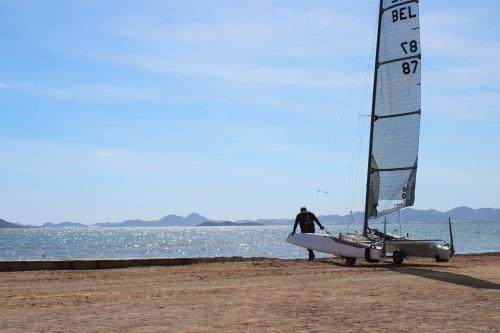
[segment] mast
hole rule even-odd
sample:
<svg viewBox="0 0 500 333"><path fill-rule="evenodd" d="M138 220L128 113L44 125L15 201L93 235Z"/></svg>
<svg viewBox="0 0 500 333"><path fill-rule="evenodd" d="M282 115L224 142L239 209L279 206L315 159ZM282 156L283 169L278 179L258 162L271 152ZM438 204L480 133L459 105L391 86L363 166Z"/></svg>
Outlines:
<svg viewBox="0 0 500 333"><path fill-rule="evenodd" d="M374 78L372 98L372 104L370 130L369 149L368 158L367 175L366 188L365 207L364 218L363 235L366 235L368 231L369 192L370 188L371 168L372 151L373 143L373 134L375 119L375 110L376 94L378 75L379 59L380 39L381 23L383 12L383 0L380 0L379 7L378 21L376 50L374 68Z"/></svg>

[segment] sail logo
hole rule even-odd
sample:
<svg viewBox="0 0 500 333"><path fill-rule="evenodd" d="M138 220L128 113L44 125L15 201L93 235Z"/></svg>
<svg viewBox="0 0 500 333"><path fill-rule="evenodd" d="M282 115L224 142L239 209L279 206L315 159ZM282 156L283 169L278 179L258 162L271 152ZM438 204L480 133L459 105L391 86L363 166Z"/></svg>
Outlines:
<svg viewBox="0 0 500 333"><path fill-rule="evenodd" d="M401 196L404 201L407 197L407 187L405 187L407 186L403 187L402 191L402 195Z"/></svg>
<svg viewBox="0 0 500 333"><path fill-rule="evenodd" d="M412 12L412 7L410 6L405 6L392 10L392 21L393 23L404 20L411 19L417 17L417 15Z"/></svg>

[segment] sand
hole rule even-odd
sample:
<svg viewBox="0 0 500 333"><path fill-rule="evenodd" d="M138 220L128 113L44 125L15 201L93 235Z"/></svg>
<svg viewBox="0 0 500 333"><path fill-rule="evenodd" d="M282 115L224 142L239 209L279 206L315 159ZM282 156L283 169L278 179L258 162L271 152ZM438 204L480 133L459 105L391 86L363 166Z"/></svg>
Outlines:
<svg viewBox="0 0 500 333"><path fill-rule="evenodd" d="M500 332L500 253L495 254L457 256L448 263L437 263L429 259L409 259L404 266L392 266L389 261L371 265L361 260L355 267L345 267L340 259L325 259L312 262L299 260L257 259L253 261L208 263L170 267L138 267L121 269L0 272L0 332L336 332L381 332L389 330L420 332Z"/></svg>

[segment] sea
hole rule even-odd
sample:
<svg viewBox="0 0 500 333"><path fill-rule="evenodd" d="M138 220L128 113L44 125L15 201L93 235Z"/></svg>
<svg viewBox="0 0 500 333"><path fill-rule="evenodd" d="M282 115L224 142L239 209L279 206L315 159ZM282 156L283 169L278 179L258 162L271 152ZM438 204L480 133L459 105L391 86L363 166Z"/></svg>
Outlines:
<svg viewBox="0 0 500 333"><path fill-rule="evenodd" d="M305 258L308 253L305 249L286 243L287 236L291 230L291 226L234 226L224 227L216 226L214 227L172 227L150 228L99 228L95 227L54 229L44 228L0 229L0 260L80 259L121 258L166 258L231 256L285 258ZM500 222L458 222L453 224L454 245L457 253L480 253L500 251ZM449 242L448 223L406 223L404 224L387 224L387 232L398 235L409 235L416 239L441 239ZM336 225L326 225L326 229L332 234L360 231L361 225L334 224ZM383 230L383 225L372 226ZM326 253L318 256L331 256Z"/></svg>

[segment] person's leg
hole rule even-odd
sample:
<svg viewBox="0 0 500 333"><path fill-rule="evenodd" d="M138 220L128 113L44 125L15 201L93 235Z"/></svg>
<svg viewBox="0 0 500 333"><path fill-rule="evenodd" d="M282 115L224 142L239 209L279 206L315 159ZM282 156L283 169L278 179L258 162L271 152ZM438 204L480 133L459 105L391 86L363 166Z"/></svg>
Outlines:
<svg viewBox="0 0 500 333"><path fill-rule="evenodd" d="M313 260L315 259L315 255L313 250L309 249L308 248L309 254L309 260Z"/></svg>

